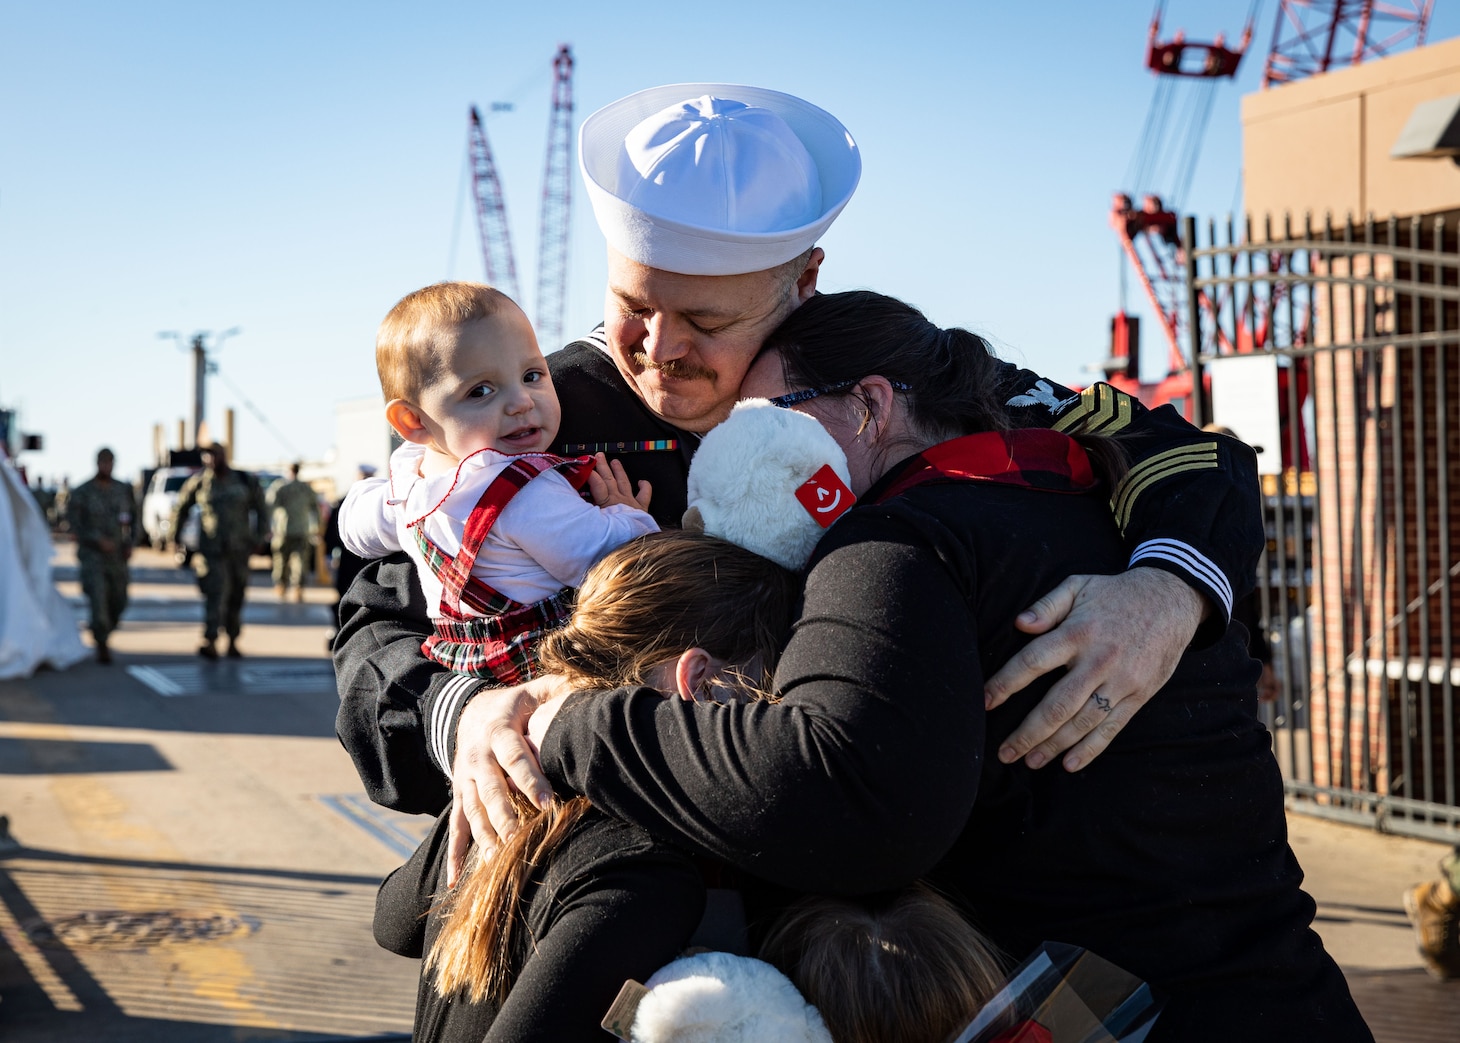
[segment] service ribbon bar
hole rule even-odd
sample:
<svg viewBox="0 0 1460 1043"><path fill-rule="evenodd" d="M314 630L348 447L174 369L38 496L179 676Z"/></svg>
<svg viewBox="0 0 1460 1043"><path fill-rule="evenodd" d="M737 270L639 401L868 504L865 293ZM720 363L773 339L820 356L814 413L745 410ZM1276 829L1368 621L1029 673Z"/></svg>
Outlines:
<svg viewBox="0 0 1460 1043"><path fill-rule="evenodd" d="M621 453L667 451L678 450L679 444L678 439L663 439L661 440L578 443L565 443L563 447L564 455L574 456L597 453Z"/></svg>

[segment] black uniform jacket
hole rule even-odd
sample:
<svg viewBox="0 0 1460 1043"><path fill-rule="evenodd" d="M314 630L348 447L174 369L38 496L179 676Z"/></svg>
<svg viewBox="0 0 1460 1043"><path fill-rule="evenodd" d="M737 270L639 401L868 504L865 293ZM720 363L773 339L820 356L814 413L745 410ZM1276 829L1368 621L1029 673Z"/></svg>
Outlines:
<svg viewBox="0 0 1460 1043"><path fill-rule="evenodd" d="M1341 974L1310 927L1315 910L1286 839L1282 780L1255 708L1256 665L1239 626L1183 658L1174 676L1090 766L1078 773L998 764L993 752L1053 682L1049 677L991 713L983 708L982 681L1029 639L1011 625L1016 614L1067 574L1118 571L1127 556L1104 497L965 481L919 486L879 505L875 488L825 535L809 568L803 610L775 676L779 702L740 706L692 704L640 689L571 697L544 738L541 763L557 791L586 795L602 810L781 885L811 891L858 893L893 887L925 875L958 898L993 941L1017 958L1046 938L1083 945L1150 982L1167 1003L1151 1041L1370 1041Z"/></svg>

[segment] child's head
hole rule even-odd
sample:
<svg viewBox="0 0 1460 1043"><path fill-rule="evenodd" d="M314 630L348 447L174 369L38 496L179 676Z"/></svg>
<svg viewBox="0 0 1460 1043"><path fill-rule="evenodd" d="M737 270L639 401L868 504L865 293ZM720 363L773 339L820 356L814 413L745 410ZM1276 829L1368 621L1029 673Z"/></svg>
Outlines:
<svg viewBox="0 0 1460 1043"><path fill-rule="evenodd" d="M403 439L424 445L435 454L457 461L485 447L509 454L547 451L557 433L561 413L545 360L526 316L510 298L483 283L443 282L412 292L394 306L378 328L376 358L388 420Z"/></svg>
<svg viewBox="0 0 1460 1043"><path fill-rule="evenodd" d="M798 588L794 575L771 561L734 544L700 532L668 530L636 539L610 553L589 572L577 595L573 617L566 627L548 636L539 648L543 671L562 673L577 688L606 688L645 684L679 696L724 699L767 691L778 654L787 641Z"/></svg>
<svg viewBox="0 0 1460 1043"><path fill-rule="evenodd" d="M810 897L795 904L782 915L762 945L761 958L779 967L819 1011L836 1043L925 1043L946 1040L965 1026L1003 984L1003 971L993 949L948 900L923 884L890 895L860 898Z"/></svg>
<svg viewBox="0 0 1460 1043"><path fill-rule="evenodd" d="M548 636L538 648L543 669L563 673L577 689L603 689L644 684L671 696L722 701L765 692L780 652L788 640L799 590L798 577L774 562L721 539L698 532L669 530L642 536L612 551L590 570L580 588L570 624ZM487 859L475 858L442 906L443 926L425 962L442 997L462 992L476 1002L489 995L503 1000L513 980L512 965L525 956L529 941L516 913L531 867L542 865L589 805L581 797L539 813L522 799L517 802L524 823Z"/></svg>

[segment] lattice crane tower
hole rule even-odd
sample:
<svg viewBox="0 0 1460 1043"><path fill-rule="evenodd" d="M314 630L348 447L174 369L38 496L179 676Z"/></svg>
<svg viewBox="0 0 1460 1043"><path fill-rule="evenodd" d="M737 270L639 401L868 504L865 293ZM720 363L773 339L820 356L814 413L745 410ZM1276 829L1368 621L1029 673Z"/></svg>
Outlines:
<svg viewBox="0 0 1460 1043"><path fill-rule="evenodd" d="M539 267L537 291L537 334L545 350L553 350L561 346L566 298L569 253L573 144L573 117L572 74L574 62L568 44L559 47L553 62L554 73L539 231Z"/></svg>
<svg viewBox="0 0 1460 1043"><path fill-rule="evenodd" d="M1434 0L1410 0L1406 2L1383 2L1379 0L1280 0L1272 46L1264 71L1263 87L1286 83L1389 54L1412 41L1415 47L1423 46Z"/></svg>
<svg viewBox="0 0 1460 1043"><path fill-rule="evenodd" d="M515 300L520 300L516 272L501 185L482 121L476 106L471 106L469 118L469 151L473 177L473 188L487 281Z"/></svg>

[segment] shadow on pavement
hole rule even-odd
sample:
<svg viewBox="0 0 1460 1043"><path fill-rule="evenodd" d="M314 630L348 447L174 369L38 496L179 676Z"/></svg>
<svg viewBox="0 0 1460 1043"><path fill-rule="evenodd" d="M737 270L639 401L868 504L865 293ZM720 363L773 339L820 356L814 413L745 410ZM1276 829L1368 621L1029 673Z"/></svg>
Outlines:
<svg viewBox="0 0 1460 1043"><path fill-rule="evenodd" d="M1460 981L1439 982L1419 968L1399 970L1369 971L1346 969L1345 975L1355 1001L1374 1034L1377 1043L1454 1043L1460 1035Z"/></svg>
<svg viewBox="0 0 1460 1043"><path fill-rule="evenodd" d="M195 655L131 655L119 652L109 667L86 661L65 671L43 670L24 680L0 682L0 721L184 732L332 738L338 701L332 664L322 655L317 659L250 656L237 660L206 661ZM14 738L9 741L31 747L35 740ZM148 770L99 767L74 770ZM4 770L4 751L0 749L0 770Z"/></svg>
<svg viewBox="0 0 1460 1043"><path fill-rule="evenodd" d="M368 929L378 877L92 856L13 846L0 852L0 932L8 943L0 948L0 1035L9 1043L80 1043L99 1039L145 1043L251 1043L257 1041L403 1040L409 1038L416 965L376 948Z"/></svg>
<svg viewBox="0 0 1460 1043"><path fill-rule="evenodd" d="M34 775L100 773L174 770L172 765L150 744L142 743L0 738L0 775Z"/></svg>

